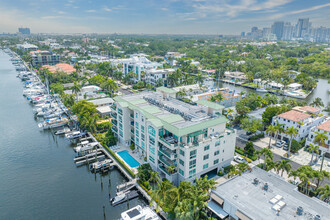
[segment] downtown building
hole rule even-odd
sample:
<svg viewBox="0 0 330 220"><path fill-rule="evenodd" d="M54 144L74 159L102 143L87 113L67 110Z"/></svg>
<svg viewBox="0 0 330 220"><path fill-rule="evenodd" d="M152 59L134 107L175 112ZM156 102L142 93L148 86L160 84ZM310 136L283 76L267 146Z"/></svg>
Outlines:
<svg viewBox="0 0 330 220"><path fill-rule="evenodd" d="M146 92L114 97L115 104L111 107L113 111L111 115L114 120L112 130L118 138L120 144L128 146L134 143L136 148L146 159L153 169L159 172L161 179L165 177L177 185L180 181L185 180L192 181L205 174L217 172L224 167L229 165L234 156L236 135L236 131L226 128L227 118L221 114L223 107L217 104L204 100L197 101L197 105L187 104L175 98L176 94L175 90L164 87L159 87L156 92Z"/></svg>

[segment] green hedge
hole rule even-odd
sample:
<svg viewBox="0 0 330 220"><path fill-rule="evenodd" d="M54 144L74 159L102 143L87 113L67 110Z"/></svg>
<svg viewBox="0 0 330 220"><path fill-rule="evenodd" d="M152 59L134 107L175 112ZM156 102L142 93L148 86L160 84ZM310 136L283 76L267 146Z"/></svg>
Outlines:
<svg viewBox="0 0 330 220"><path fill-rule="evenodd" d="M235 150L235 152L243 156L244 156L246 155L244 150L238 147L236 147ZM251 156L246 156L248 158L252 160L253 161L257 160L259 158L255 155Z"/></svg>
<svg viewBox="0 0 330 220"><path fill-rule="evenodd" d="M106 146L103 147L116 159L116 160L130 175L132 178L135 178L135 174L131 171L131 169L126 166L115 154L116 153L114 153Z"/></svg>
<svg viewBox="0 0 330 220"><path fill-rule="evenodd" d="M260 134L252 136L248 139L251 141L254 141L264 137L264 133L260 133Z"/></svg>

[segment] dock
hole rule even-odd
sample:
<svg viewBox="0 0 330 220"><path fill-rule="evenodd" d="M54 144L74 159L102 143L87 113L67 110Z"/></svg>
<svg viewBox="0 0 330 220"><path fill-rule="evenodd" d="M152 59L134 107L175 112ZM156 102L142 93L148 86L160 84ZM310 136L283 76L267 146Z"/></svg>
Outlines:
<svg viewBox="0 0 330 220"><path fill-rule="evenodd" d="M113 197L111 200L112 206L116 206L127 201L135 198L139 196L138 191L136 190L132 190L134 191L130 191L125 194L125 198L119 201L114 203L112 202L114 199Z"/></svg>

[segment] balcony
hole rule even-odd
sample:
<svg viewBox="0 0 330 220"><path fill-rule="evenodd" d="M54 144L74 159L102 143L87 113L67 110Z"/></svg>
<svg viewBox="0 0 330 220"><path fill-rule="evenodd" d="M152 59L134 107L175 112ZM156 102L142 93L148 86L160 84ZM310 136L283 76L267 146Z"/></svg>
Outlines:
<svg viewBox="0 0 330 220"><path fill-rule="evenodd" d="M167 170L166 168L160 165L159 164L159 168L168 175L171 175Z"/></svg>
<svg viewBox="0 0 330 220"><path fill-rule="evenodd" d="M170 160L163 155L161 154L163 153L159 153L159 160L163 163L168 166L174 165L173 161Z"/></svg>
<svg viewBox="0 0 330 220"><path fill-rule="evenodd" d="M118 131L118 130L116 126L112 126L111 129L113 132L117 133Z"/></svg>
<svg viewBox="0 0 330 220"><path fill-rule="evenodd" d="M111 120L112 124L117 126L118 123L116 119L113 119Z"/></svg>
<svg viewBox="0 0 330 220"><path fill-rule="evenodd" d="M117 118L117 113L115 112L111 112L110 114L112 118Z"/></svg>
<svg viewBox="0 0 330 220"><path fill-rule="evenodd" d="M160 147L159 150L162 154L171 160L173 160L177 158L177 154L168 150L165 149L167 148Z"/></svg>
<svg viewBox="0 0 330 220"><path fill-rule="evenodd" d="M132 114L130 114L130 116L133 120L134 119L134 115Z"/></svg>
<svg viewBox="0 0 330 220"><path fill-rule="evenodd" d="M130 125L134 127L134 121L132 121L131 120Z"/></svg>
<svg viewBox="0 0 330 220"><path fill-rule="evenodd" d="M176 149L174 148L178 146L177 140L172 137L159 137L160 142L164 145L172 150Z"/></svg>
<svg viewBox="0 0 330 220"><path fill-rule="evenodd" d="M116 111L116 106L115 105L111 105L110 107L111 109Z"/></svg>

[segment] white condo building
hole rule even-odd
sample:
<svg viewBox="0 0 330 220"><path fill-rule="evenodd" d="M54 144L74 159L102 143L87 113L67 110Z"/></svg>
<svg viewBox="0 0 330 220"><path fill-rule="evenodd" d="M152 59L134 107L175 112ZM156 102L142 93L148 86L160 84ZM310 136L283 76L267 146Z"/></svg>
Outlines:
<svg viewBox="0 0 330 220"><path fill-rule="evenodd" d="M114 118L112 130L118 138L119 142L124 145L129 145L133 142L136 147L147 159L153 169L159 171L161 177L165 177L169 180L176 184L183 180L192 181L204 174L216 171L230 164L234 155L236 135L236 131L226 128L227 118L221 114L223 107L217 104L204 100L197 101L197 105L191 105L178 100L175 97L177 91L163 87L159 87L156 92L145 92L115 97L115 105L112 107L113 111L111 115ZM171 173L169 167L174 168Z"/></svg>
<svg viewBox="0 0 330 220"><path fill-rule="evenodd" d="M166 86L167 84L167 79L169 74L175 71L175 69L151 69L146 71L146 83L150 83L151 85L156 86L158 81L161 80L163 85Z"/></svg>
<svg viewBox="0 0 330 220"><path fill-rule="evenodd" d="M311 128L319 125L325 121L326 117L322 115L319 115L319 114L321 110L317 108L309 106L305 106L303 107L296 107L289 111L278 115L273 117L272 124L276 126L276 123L282 124L285 130L286 130L292 126L298 130L298 135L293 138L299 141L300 141L307 137L309 133ZM281 139L285 138L290 140L289 136L285 134L281 134Z"/></svg>
<svg viewBox="0 0 330 220"><path fill-rule="evenodd" d="M145 72L152 69L157 69L157 67L162 67L162 64L155 62L150 61L145 54L134 54L129 57L131 58L117 59L111 59L110 61L112 66L114 66L118 67L118 65L121 65L122 70L121 70L125 75L132 71L137 74L137 81L141 80L141 72Z"/></svg>

